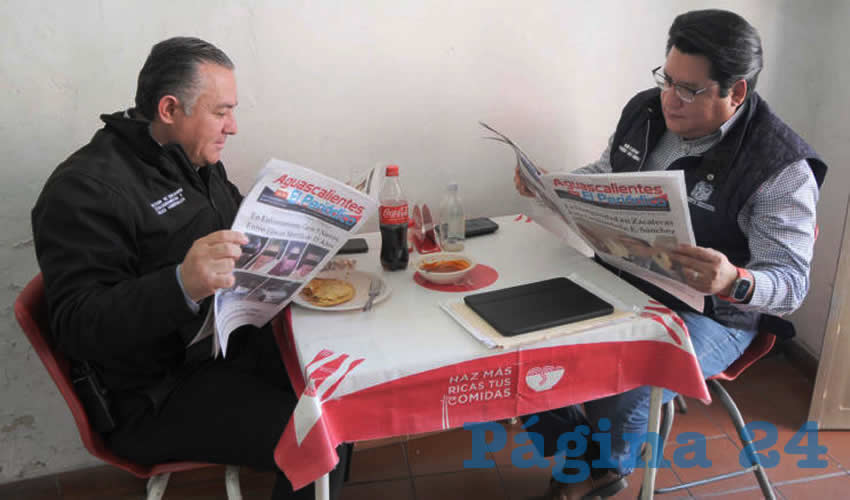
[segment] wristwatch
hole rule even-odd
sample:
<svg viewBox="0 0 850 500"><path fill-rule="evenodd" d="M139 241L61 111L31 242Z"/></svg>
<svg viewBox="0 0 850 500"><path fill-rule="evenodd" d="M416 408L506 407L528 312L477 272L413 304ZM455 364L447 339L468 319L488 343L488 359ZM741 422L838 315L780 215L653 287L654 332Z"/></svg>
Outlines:
<svg viewBox="0 0 850 500"><path fill-rule="evenodd" d="M718 295L719 298L730 302L742 302L747 298L754 285L754 278L751 272L746 269L740 267L736 267L737 273L737 279L732 283L731 291L729 296L722 295Z"/></svg>

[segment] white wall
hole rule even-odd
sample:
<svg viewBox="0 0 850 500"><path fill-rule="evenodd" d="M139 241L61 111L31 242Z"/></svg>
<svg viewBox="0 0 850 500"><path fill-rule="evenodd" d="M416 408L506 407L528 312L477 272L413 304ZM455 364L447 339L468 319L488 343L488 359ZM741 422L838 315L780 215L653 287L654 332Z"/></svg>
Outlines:
<svg viewBox="0 0 850 500"><path fill-rule="evenodd" d="M499 145L483 140L477 120L486 121L515 137L541 165L551 168L573 168L597 158L611 133L622 105L635 91L652 85L649 70L663 61L666 30L676 14L710 2L678 1L515 2L510 0L330 2L165 1L129 2L8 0L0 4L0 89L0 138L0 345L0 483L95 463L80 446L64 405L13 319L11 302L37 269L30 240L29 211L43 183L55 165L88 140L99 125L98 114L131 106L138 71L153 42L178 34L200 36L222 47L236 63L240 96L238 136L230 140L223 158L239 187L247 188L256 170L271 156L287 159L345 180L352 169L363 169L382 161L400 164L402 183L412 200L438 203L446 181L458 180L470 215L499 215L521 211L527 206L512 190L512 155ZM761 30L768 56L760 90L833 164L830 183L825 190L815 280L818 304L807 303L800 315L801 337L813 352L818 352L837 251L837 214L846 199L846 174L839 171L847 138L838 111L847 109L846 30L849 6L839 0L803 6L791 1L713 1L709 5L736 9Z"/></svg>
<svg viewBox="0 0 850 500"><path fill-rule="evenodd" d="M765 87L779 107L783 117L817 150L830 166L821 194L818 210L819 234L811 275L812 287L804 305L791 317L798 331L798 341L810 352L819 358L832 294L848 199L850 176L847 164L850 129L847 124L847 117L850 113L850 57L846 54L850 41L847 25L850 20L850 2L838 0L830 2L800 2L784 0L780 9L779 23L782 36L769 63L774 70L769 83L766 78Z"/></svg>

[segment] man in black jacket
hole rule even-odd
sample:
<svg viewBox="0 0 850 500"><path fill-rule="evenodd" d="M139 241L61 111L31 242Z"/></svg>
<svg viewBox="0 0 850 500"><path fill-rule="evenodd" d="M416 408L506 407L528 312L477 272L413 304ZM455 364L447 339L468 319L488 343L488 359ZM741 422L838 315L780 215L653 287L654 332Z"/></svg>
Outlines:
<svg viewBox="0 0 850 500"><path fill-rule="evenodd" d="M90 368L108 391L115 426L103 433L114 453L141 464L183 460L239 465L278 471L273 498L313 498L312 486L293 493L289 480L277 469L272 453L297 402L269 328L242 327L231 338L226 359L212 359L212 337L202 328L216 290L234 285L232 271L247 237L230 229L242 197L229 180L219 157L228 137L238 132L234 114L237 97L233 63L222 51L201 39L178 37L155 44L139 75L135 108L101 117L105 124L87 144L58 166L46 183L31 215L36 252L45 281L54 343L78 366ZM332 492L338 491L347 453L340 453L341 465L332 475Z"/></svg>

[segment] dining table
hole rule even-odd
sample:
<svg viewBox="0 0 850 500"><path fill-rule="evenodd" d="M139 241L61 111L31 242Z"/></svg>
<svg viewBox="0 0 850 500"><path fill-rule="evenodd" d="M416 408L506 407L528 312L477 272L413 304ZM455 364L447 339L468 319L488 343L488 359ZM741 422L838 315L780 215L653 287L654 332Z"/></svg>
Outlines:
<svg viewBox="0 0 850 500"><path fill-rule="evenodd" d="M643 386L652 386L648 446L652 453L657 452L662 388L707 402L711 400L685 325L676 314L595 262L563 237L548 231L523 214L493 217L499 228L494 233L467 239L462 252L477 265L469 274L475 278L455 285L433 286L417 276L415 263L420 256L412 252L407 270L383 271L379 260L380 232L360 234L367 242L369 252L343 256L352 270L381 279L382 295L368 312L359 307L324 310L292 304L273 319L274 331L290 378L299 400L275 450L275 461L296 489L315 481L317 499L328 499L328 474L339 461L335 450L339 444L459 428L468 423L496 421L594 400ZM484 342L446 311L446 305L460 301L467 295L555 278L567 277L611 304L617 312L617 320L595 322L593 327L572 329L571 333L502 345ZM645 467L641 498L653 498L656 467Z"/></svg>

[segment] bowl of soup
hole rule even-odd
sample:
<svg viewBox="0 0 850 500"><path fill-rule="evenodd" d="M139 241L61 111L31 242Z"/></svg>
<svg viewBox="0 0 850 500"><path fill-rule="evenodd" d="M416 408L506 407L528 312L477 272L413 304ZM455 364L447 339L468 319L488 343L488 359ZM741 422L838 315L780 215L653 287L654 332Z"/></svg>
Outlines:
<svg viewBox="0 0 850 500"><path fill-rule="evenodd" d="M461 282L468 272L474 268L476 264L470 257L462 254L440 252L442 253L430 254L419 258L416 263L416 271L426 280L436 284L453 284Z"/></svg>

